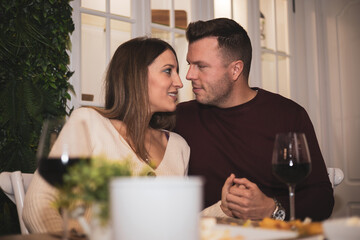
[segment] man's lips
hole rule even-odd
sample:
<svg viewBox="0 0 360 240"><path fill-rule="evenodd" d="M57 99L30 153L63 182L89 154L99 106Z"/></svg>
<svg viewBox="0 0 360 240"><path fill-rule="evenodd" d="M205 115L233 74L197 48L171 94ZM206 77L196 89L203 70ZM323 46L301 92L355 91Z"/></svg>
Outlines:
<svg viewBox="0 0 360 240"><path fill-rule="evenodd" d="M200 92L202 89L201 87L194 87L193 85L193 92L196 93Z"/></svg>

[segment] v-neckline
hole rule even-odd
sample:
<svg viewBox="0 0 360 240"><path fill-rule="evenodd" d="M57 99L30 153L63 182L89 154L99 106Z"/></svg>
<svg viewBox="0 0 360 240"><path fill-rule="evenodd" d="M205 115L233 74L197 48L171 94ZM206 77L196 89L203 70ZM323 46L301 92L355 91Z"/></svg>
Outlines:
<svg viewBox="0 0 360 240"><path fill-rule="evenodd" d="M168 153L168 147L171 140L170 133L169 131L160 129L160 131L164 132L164 134L168 133L167 141L165 150L164 155L159 164L155 167L152 166L154 165L148 164L140 159L138 157L133 150L129 144L125 139L120 133L111 121L111 119L107 119L109 124L110 124L113 132L119 136L119 138L120 142L125 144L127 148L131 151L135 158L141 162L141 163L146 165L148 166L155 171L159 169L163 164L164 160L166 160L166 157Z"/></svg>

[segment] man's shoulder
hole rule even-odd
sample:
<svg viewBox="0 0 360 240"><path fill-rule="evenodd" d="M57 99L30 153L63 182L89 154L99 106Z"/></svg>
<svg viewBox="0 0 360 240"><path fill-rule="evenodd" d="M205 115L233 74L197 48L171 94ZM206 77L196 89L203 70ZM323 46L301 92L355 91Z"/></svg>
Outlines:
<svg viewBox="0 0 360 240"><path fill-rule="evenodd" d="M279 94L268 91L263 89L259 89L261 96L262 101L268 104L273 104L271 105L276 106L282 108L291 109L304 110L304 109L301 105L297 103L293 100Z"/></svg>
<svg viewBox="0 0 360 240"><path fill-rule="evenodd" d="M177 106L176 113L176 126L174 130L174 131L179 133L179 132L183 134L183 131L188 131L194 123L196 123L198 119L199 107L200 104L195 100L191 100L191 101L179 103ZM190 124L188 123L192 123L192 125Z"/></svg>
<svg viewBox="0 0 360 240"><path fill-rule="evenodd" d="M191 101L182 102L178 104L176 110L177 112L181 112L192 111L198 108L199 108L199 103L195 100L189 100Z"/></svg>

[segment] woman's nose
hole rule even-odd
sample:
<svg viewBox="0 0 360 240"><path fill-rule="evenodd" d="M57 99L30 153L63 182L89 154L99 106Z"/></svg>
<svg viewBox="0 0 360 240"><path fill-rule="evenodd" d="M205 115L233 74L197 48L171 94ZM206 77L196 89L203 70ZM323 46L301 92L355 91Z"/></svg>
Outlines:
<svg viewBox="0 0 360 240"><path fill-rule="evenodd" d="M178 73L173 81L173 85L178 88L182 88L183 86L183 84L180 78L179 74Z"/></svg>

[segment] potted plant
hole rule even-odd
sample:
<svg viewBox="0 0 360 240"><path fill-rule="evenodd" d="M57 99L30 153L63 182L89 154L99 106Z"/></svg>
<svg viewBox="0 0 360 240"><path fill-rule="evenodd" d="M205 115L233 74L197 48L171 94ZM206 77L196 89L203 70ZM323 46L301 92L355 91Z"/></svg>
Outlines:
<svg viewBox="0 0 360 240"><path fill-rule="evenodd" d="M131 169L130 158L127 158L120 161L113 160L109 160L103 157L94 157L89 161L81 161L77 164L70 167L68 172L63 176L64 184L58 188L59 191L58 196L53 205L57 208L67 208L69 212L76 213L71 215L79 215L78 212L83 213L85 209L91 209L92 212L91 217L90 228L87 222L80 221L85 233L93 239L111 239L110 216L110 195L109 184L111 180L116 177L129 177L134 175ZM140 176L149 176L154 174L150 166L146 166L140 174Z"/></svg>

